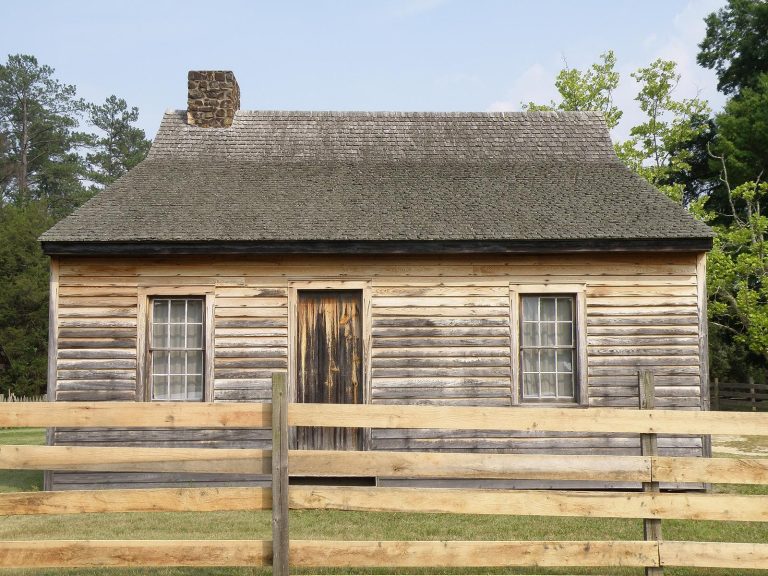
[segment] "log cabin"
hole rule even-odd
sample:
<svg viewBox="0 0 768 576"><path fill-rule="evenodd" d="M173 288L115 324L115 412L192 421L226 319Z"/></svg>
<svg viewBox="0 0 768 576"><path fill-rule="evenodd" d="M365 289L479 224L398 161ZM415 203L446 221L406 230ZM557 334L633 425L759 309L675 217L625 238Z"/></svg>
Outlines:
<svg viewBox="0 0 768 576"><path fill-rule="evenodd" d="M231 71L189 72L187 110L166 112L147 158L41 237L43 249L51 258L49 396L58 402L100 400L135 402L269 402L273 371L287 371L292 402L393 403L527 407L638 407L638 369L654 371L656 406L676 410L708 410L705 257L713 238L709 229L630 170L616 157L603 116L593 112L459 113L240 111L239 87ZM424 450L607 455L639 453L639 438L619 435L315 429L296 430L292 447L367 450ZM92 430L56 429L48 442L60 445L270 447L269 430ZM179 474L58 472L45 477L48 489L260 482L260 477ZM662 455L701 455L708 450L703 438L663 437L658 440Z"/></svg>

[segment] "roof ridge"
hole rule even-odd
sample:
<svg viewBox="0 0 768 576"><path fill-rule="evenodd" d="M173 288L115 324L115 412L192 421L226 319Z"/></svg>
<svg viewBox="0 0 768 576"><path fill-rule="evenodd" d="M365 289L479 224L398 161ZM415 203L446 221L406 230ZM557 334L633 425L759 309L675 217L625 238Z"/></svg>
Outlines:
<svg viewBox="0 0 768 576"><path fill-rule="evenodd" d="M578 117L598 119L603 119L603 113L599 111L462 111L413 111L381 110L278 110L274 109L252 110L242 110L235 111L235 117L242 116L258 116L273 117L277 116L358 117L377 117L452 118L481 118L496 117L503 118L510 117L573 118ZM180 109L167 109L164 115L179 117L186 117L186 110ZM211 128L199 128L207 130Z"/></svg>

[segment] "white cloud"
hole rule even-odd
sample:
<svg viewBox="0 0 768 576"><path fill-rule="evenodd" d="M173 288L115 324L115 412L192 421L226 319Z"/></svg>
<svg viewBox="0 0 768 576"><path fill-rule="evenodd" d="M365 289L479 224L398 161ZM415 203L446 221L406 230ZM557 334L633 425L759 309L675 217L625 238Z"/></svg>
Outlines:
<svg viewBox="0 0 768 576"><path fill-rule="evenodd" d="M486 110L491 112L512 111L519 111L522 105L531 102L542 104L548 103L558 95L554 85L554 81L557 71L547 70L542 64L536 63L528 68L517 78L508 92L508 98L492 102Z"/></svg>
<svg viewBox="0 0 768 576"><path fill-rule="evenodd" d="M622 140L627 138L631 127L643 121L643 115L634 99L637 93L638 85L629 75L638 68L646 66L658 58L675 61L681 78L673 96L678 99L698 97L708 101L712 109L716 111L722 107L725 99L716 89L716 77L713 71L700 67L696 61L699 43L704 38L706 27L704 21L705 16L718 9L724 4L723 0L689 0L685 7L674 16L672 30L667 34L660 37L654 34L648 37L644 43L644 62L634 64L626 63L619 66L622 81L614 96L615 103L624 113L620 124L613 132L614 140Z"/></svg>
<svg viewBox="0 0 768 576"><path fill-rule="evenodd" d="M704 17L723 6L726 0L689 0L682 10L675 14L667 31L652 32L643 39L638 61L633 62L622 59L621 51L617 51L618 68L621 78L620 85L613 95L615 105L624 112L620 125L611 132L615 142L628 138L630 127L643 122L643 116L634 98L637 94L637 82L629 75L640 67L644 67L659 58L677 61L681 79L675 92L675 98L691 98L697 96L708 101L713 110L718 111L726 100L716 89L716 78L714 72L700 67L696 62L698 46L705 34ZM507 96L493 102L487 107L487 111L515 111L521 109L521 103L529 102L544 103L559 99L554 83L557 74L562 67L562 58L552 57L550 68L538 63L532 65L515 80L507 92ZM591 63L585 63L578 68L585 69Z"/></svg>

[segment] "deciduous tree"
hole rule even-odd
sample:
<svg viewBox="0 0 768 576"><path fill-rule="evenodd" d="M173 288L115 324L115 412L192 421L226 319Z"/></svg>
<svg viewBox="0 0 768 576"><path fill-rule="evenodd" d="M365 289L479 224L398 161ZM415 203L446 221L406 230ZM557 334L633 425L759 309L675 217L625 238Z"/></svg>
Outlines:
<svg viewBox="0 0 768 576"><path fill-rule="evenodd" d="M718 89L726 94L737 94L745 87L755 87L759 76L768 71L768 3L764 0L729 0L727 6L705 17L706 27L706 36L699 45L700 51L697 57L698 64L716 71L718 78Z"/></svg>
<svg viewBox="0 0 768 576"><path fill-rule="evenodd" d="M590 68L584 71L567 67L560 71L555 81L555 85L560 95L561 99L560 103L552 101L549 105L542 105L531 102L522 107L527 110L598 111L602 112L609 128L615 128L623 113L613 104L613 93L618 86L620 78L619 73L615 69L616 59L612 50L600 55L600 62L592 64Z"/></svg>

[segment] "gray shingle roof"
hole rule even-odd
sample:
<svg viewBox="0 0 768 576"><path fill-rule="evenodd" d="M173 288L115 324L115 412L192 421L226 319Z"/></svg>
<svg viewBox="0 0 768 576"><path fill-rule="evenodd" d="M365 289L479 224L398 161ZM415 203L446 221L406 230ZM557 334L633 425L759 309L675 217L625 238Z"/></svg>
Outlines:
<svg viewBox="0 0 768 576"><path fill-rule="evenodd" d="M200 128L185 125L183 112L167 112L147 159L40 238L48 243L366 241L537 241L705 239L711 236L710 230L630 171L615 156L606 126L598 113L375 113L353 112L238 112L231 128Z"/></svg>

